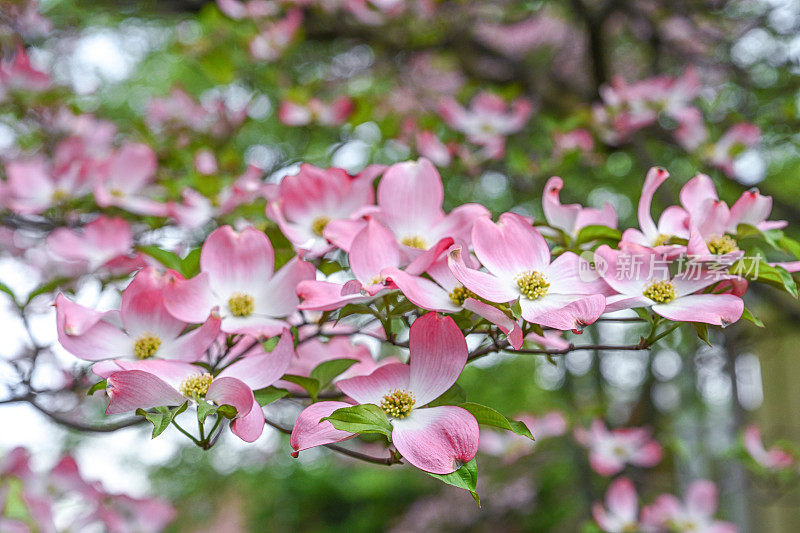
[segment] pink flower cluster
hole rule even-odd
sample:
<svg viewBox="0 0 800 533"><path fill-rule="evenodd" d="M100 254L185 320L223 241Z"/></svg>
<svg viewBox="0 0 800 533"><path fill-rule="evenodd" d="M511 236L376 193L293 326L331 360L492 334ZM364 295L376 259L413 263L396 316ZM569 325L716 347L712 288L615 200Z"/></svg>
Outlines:
<svg viewBox="0 0 800 533"><path fill-rule="evenodd" d="M111 533L156 533L161 531L175 518L176 512L168 502L158 499L136 499L124 494L113 494L105 490L99 482L88 481L83 478L73 457L65 455L47 472L36 472L30 467L30 454L24 448L15 448L0 459L0 509L6 509L12 499L21 504L28 517L8 517L4 512L0 518L0 531L9 533L54 532L101 528ZM59 513L60 503L68 500L72 502L70 512L66 515Z"/></svg>

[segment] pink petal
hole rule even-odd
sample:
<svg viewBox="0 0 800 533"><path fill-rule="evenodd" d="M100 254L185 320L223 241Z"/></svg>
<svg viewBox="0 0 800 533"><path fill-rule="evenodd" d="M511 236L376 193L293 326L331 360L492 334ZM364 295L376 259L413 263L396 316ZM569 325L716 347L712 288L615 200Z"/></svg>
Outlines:
<svg viewBox="0 0 800 533"><path fill-rule="evenodd" d="M531 302L525 298L521 300L522 315L527 321L539 324L542 326L564 331L571 330L578 332L586 325L592 324L602 315L606 308L606 299L603 295L596 294L584 297L566 296L567 303L560 298L556 301L555 297L560 295L545 296L541 299L544 303L551 298L557 302L555 309L545 310L541 307L537 308L535 313L531 313L531 304L538 301Z"/></svg>
<svg viewBox="0 0 800 533"><path fill-rule="evenodd" d="M302 260L298 257L294 257L287 263L265 284L262 292L257 299L255 313L267 315L273 317L283 317L288 316L296 312L299 301L297 294L297 287L300 282L306 280L314 280L317 271L314 265Z"/></svg>
<svg viewBox="0 0 800 533"><path fill-rule="evenodd" d="M545 217L549 225L556 228L561 229L568 234L574 234L577 218L581 210L581 206L577 204L562 205L560 201L559 194L563 186L563 180L559 177L553 176L546 182L542 199Z"/></svg>
<svg viewBox="0 0 800 533"><path fill-rule="evenodd" d="M603 476L608 477L612 476L620 472L624 469L625 463L620 459L615 456L594 451L590 451L590 465L594 471Z"/></svg>
<svg viewBox="0 0 800 533"><path fill-rule="evenodd" d="M654 440L650 440L636 450L630 459L631 464L642 467L647 468L653 467L661 461L663 454L663 450L660 444Z"/></svg>
<svg viewBox="0 0 800 533"><path fill-rule="evenodd" d="M405 297L415 305L427 310L451 313L460 311L460 307L454 304L450 298L449 293L435 283L422 277L409 275L409 274L396 268L386 268L381 273L381 277L394 283L403 293Z"/></svg>
<svg viewBox="0 0 800 533"><path fill-rule="evenodd" d="M266 352L259 343L240 360L230 365L221 372L218 377L232 377L240 380L253 390L257 390L271 385L285 374L295 355L294 345L291 333L286 329L272 352ZM243 338L240 343L253 343L253 338Z"/></svg>
<svg viewBox="0 0 800 533"><path fill-rule="evenodd" d="M628 521L635 522L638 511L638 499L636 490L631 480L624 478L617 478L611 483L605 497L606 505L611 512L620 517L627 519Z"/></svg>
<svg viewBox="0 0 800 533"><path fill-rule="evenodd" d="M396 267L400 265L400 251L395 238L391 232L378 222L370 219L365 228L354 238L350 252L350 265L356 278L365 285L370 285L379 280L381 270L388 267Z"/></svg>
<svg viewBox="0 0 800 533"><path fill-rule="evenodd" d="M443 237L450 237L454 239L469 240L475 220L482 217L491 218L491 213L487 208L479 204L470 203L463 204L455 208L437 223L433 228L433 232Z"/></svg>
<svg viewBox="0 0 800 533"><path fill-rule="evenodd" d="M664 169L660 167L653 167L647 173L639 202L637 211L639 224L641 231L650 239L654 238L658 232L655 224L652 219L651 210L652 200L655 192L662 183L669 177L669 173Z"/></svg>
<svg viewBox="0 0 800 533"><path fill-rule="evenodd" d="M707 518L712 518L716 512L718 503L718 493L716 485L712 481L706 480L696 480L688 488L685 498L687 509L692 516Z"/></svg>
<svg viewBox="0 0 800 533"><path fill-rule="evenodd" d="M214 342L219 334L221 323L221 319L216 316L211 316L200 327L190 331L171 342L164 344L159 351L159 356L169 359L175 359L190 362L195 362L201 359L205 354L208 349Z"/></svg>
<svg viewBox="0 0 800 533"><path fill-rule="evenodd" d="M358 376L337 381L336 385L344 394L361 404L371 404L380 405L384 396L396 389L408 389L410 380L410 365L399 363L392 363L380 367L367 376ZM417 399L416 405L425 405Z"/></svg>
<svg viewBox="0 0 800 533"><path fill-rule="evenodd" d="M252 227L248 227L239 233L229 226L223 226L212 232L206 240L202 248L200 262L202 272L208 275L210 286L221 298L227 298L230 294L238 291L252 294L272 277L274 264L274 253L271 243L264 233Z"/></svg>
<svg viewBox="0 0 800 533"><path fill-rule="evenodd" d="M356 436L351 433L335 429L329 421L320 422L321 419L329 416L339 408L350 407L348 403L337 401L325 401L312 404L302 411L295 422L290 439L290 444L294 451L291 456L297 457L298 452L317 446L343 441Z"/></svg>
<svg viewBox="0 0 800 533"><path fill-rule="evenodd" d="M379 184L377 192L377 202L381 210L381 218L392 228L400 227L411 221L417 226L430 228L443 217L442 205L444 197L444 193L441 177L431 162L423 157L416 162L410 161L394 164L386 170Z"/></svg>
<svg viewBox="0 0 800 533"><path fill-rule="evenodd" d="M218 304L218 300L211 291L208 273L201 273L196 276L185 280L176 275L170 277L164 287L164 304L169 313L181 320L190 323L202 323L208 318L211 311Z"/></svg>
<svg viewBox="0 0 800 533"><path fill-rule="evenodd" d="M514 349L520 349L523 343L523 339L522 330L519 323L498 308L472 298L468 298L464 301L463 308L471 311L488 320L499 327L506 335L511 345Z"/></svg>
<svg viewBox="0 0 800 533"><path fill-rule="evenodd" d="M550 263L550 252L546 242L539 232L535 229L522 217L513 213L503 213L496 224L487 218L478 218L473 225L472 239L475 252L480 262L492 273L498 276L511 279L528 270L541 271Z"/></svg>
<svg viewBox="0 0 800 533"><path fill-rule="evenodd" d="M442 255L446 251L454 244L453 238L448 236L441 239L432 247L418 255L408 265L405 270L410 274L415 275L419 275L428 270Z"/></svg>
<svg viewBox="0 0 800 533"><path fill-rule="evenodd" d="M502 303L513 301L519 297L519 293L513 285L491 274L470 268L465 265L462 255L462 251L460 247L451 250L448 256L448 264L455 278L470 290L479 296L493 302Z"/></svg>
<svg viewBox="0 0 800 533"><path fill-rule="evenodd" d="M323 230L323 234L325 238L339 249L349 252L353 241L356 235L363 230L367 222L361 219L344 220L333 220L328 223Z"/></svg>
<svg viewBox="0 0 800 533"><path fill-rule="evenodd" d="M611 288L621 294L636 297L640 297L652 277L649 274L650 267L657 259L653 250L638 245L630 244L623 249L615 251L606 245L601 245L595 252L595 263L597 272Z"/></svg>
<svg viewBox="0 0 800 533"><path fill-rule="evenodd" d="M299 282L297 289L297 293L302 301L298 306L300 310L323 311L334 310L342 307L348 303L357 303L369 301L371 297L362 295L359 293L342 295L342 291L343 285L326 281L310 280Z"/></svg>
<svg viewBox="0 0 800 533"><path fill-rule="evenodd" d="M765 221L770 215L773 201L771 196L763 196L756 188L743 193L730 209L730 218L727 230L735 232L737 224L745 223L756 226Z"/></svg>
<svg viewBox="0 0 800 533"><path fill-rule="evenodd" d="M409 463L422 470L437 474L447 474L453 472L474 458L478 448L479 434L478 424L472 414L462 408L454 406L439 406L413 410L407 418L393 420L392 441L396 448Z"/></svg>
<svg viewBox="0 0 800 533"><path fill-rule="evenodd" d="M148 267L139 271L123 292L120 307L120 317L125 328L131 336L136 337L143 333L153 333L165 339L175 339L185 327L186 323L176 318L168 312L164 304L164 295L162 290L164 285L161 275L152 268Z"/></svg>
<svg viewBox="0 0 800 533"><path fill-rule="evenodd" d="M107 390L110 400L106 413L108 415L123 413L133 411L138 408L147 409L160 406L170 406L179 405L185 402L186 398L175 389L153 374L142 370L129 370L112 373L107 379Z"/></svg>
<svg viewBox="0 0 800 533"><path fill-rule="evenodd" d="M739 320L743 312L744 306L742 299L736 296L727 294L695 294L697 295L682 296L666 304L657 304L652 306L653 311L666 318L677 321L698 322L726 326Z"/></svg>
<svg viewBox="0 0 800 533"><path fill-rule="evenodd" d="M245 416L237 416L231 424L231 431L244 441L249 443L253 442L259 438L263 432L265 424L264 414L259 404L254 400L251 408Z"/></svg>
<svg viewBox="0 0 800 533"><path fill-rule="evenodd" d="M714 184L710 177L704 174L697 174L682 187L679 195L680 201L684 207L692 216L696 218L702 215L705 203L709 200L718 200L717 192Z"/></svg>
<svg viewBox="0 0 800 533"><path fill-rule="evenodd" d="M410 351L410 367L409 388L413 393L419 406L425 405L439 396L455 383L466 363L468 355L468 348L463 334L452 318L443 316L433 312L416 319L410 329L409 347Z"/></svg>
<svg viewBox="0 0 800 533"><path fill-rule="evenodd" d="M227 404L231 405L237 409L237 418L247 415L256 403L254 398L252 389L240 380L229 376L215 378L210 385L206 394L206 399L217 403L218 405Z"/></svg>
<svg viewBox="0 0 800 533"><path fill-rule="evenodd" d="M134 341L129 337L117 326L108 322L103 318L114 317L113 313L100 313L86 308L67 299L63 294L59 294L56 299L56 314L58 338L61 345L68 351L79 358L92 361L122 356L132 356Z"/></svg>

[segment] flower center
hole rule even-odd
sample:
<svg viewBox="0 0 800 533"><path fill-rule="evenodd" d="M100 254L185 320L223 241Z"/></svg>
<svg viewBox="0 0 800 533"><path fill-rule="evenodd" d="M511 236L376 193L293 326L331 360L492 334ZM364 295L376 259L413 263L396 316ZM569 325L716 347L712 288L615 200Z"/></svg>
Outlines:
<svg viewBox="0 0 800 533"><path fill-rule="evenodd" d="M327 225L330 221L330 218L326 216L317 216L313 221L311 226L312 230L317 236L323 236L323 231Z"/></svg>
<svg viewBox="0 0 800 533"><path fill-rule="evenodd" d="M204 398L213 380L213 376L209 373L198 373L185 378L178 387L179 392L188 398L193 398L196 396L200 398Z"/></svg>
<svg viewBox="0 0 800 533"><path fill-rule="evenodd" d="M125 193L120 189L116 188L112 188L109 192L111 196L115 197L116 198L121 198L125 196Z"/></svg>
<svg viewBox="0 0 800 533"><path fill-rule="evenodd" d="M68 199L69 197L69 193L63 189L59 188L53 191L51 195L51 201L54 203L59 203Z"/></svg>
<svg viewBox="0 0 800 533"><path fill-rule="evenodd" d="M255 305L253 296L243 293L236 292L228 299L228 306L230 311L234 316L241 317L247 317L253 313Z"/></svg>
<svg viewBox="0 0 800 533"><path fill-rule="evenodd" d="M134 344L134 354L139 360L147 359L154 356L161 345L162 341L159 337L148 332L143 334L137 338Z"/></svg>
<svg viewBox="0 0 800 533"><path fill-rule="evenodd" d="M528 271L521 274L517 277L517 284L520 291L523 295L532 300L537 299L547 294L550 284L542 273L535 271Z"/></svg>
<svg viewBox="0 0 800 533"><path fill-rule="evenodd" d="M457 285L452 291L449 295L450 299L454 304L459 306L463 306L464 302L467 298L471 298L478 299L477 295L462 285Z"/></svg>
<svg viewBox="0 0 800 533"><path fill-rule="evenodd" d="M717 236L710 239L707 244L710 252L715 255L722 255L739 250L736 240L732 237L728 235L724 235L722 236Z"/></svg>
<svg viewBox="0 0 800 533"><path fill-rule="evenodd" d="M644 296L658 303L669 303L677 297L674 283L672 281L661 280L657 281L653 281L647 286L643 292Z"/></svg>
<svg viewBox="0 0 800 533"><path fill-rule="evenodd" d="M380 406L388 416L395 418L404 418L408 416L413 409L415 402L413 394L403 389L395 389L383 397Z"/></svg>
<svg viewBox="0 0 800 533"><path fill-rule="evenodd" d="M403 244L412 248L420 249L424 250L427 249L427 244L425 240L421 237L416 235L404 237L401 241Z"/></svg>
<svg viewBox="0 0 800 533"><path fill-rule="evenodd" d="M670 235L664 234L659 234L656 238L653 243L653 246L660 246L665 244L671 237Z"/></svg>

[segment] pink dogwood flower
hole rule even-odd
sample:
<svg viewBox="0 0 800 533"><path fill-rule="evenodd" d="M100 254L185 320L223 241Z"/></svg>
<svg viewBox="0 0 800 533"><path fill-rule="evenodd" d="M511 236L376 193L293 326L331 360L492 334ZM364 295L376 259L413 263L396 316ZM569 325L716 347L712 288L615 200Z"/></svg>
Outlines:
<svg viewBox="0 0 800 533"><path fill-rule="evenodd" d="M156 155L152 149L144 144L125 144L114 154L97 170L98 174L94 189L95 201L102 207L116 206L136 214L163 216L167 215L167 206L153 200L146 195L146 188L152 183L157 167Z"/></svg>
<svg viewBox="0 0 800 533"><path fill-rule="evenodd" d="M367 224L355 237L350 248L349 259L352 272L355 278L342 284L328 281L310 280L299 283L297 287L297 293L303 302L297 307L302 310L323 311L337 309L348 303L357 303L369 301L380 293L390 288L385 285L382 272L385 268L398 267L402 264L400 247L391 232L375 220L370 218ZM452 239L444 239L428 254L424 254L407 266L406 270L416 275L421 273L452 244Z"/></svg>
<svg viewBox="0 0 800 533"><path fill-rule="evenodd" d="M142 360L153 358L171 359L191 362L199 360L218 335L220 327L220 319L210 313L200 320L201 326L183 334L189 323L171 316L164 305L164 292L166 277L159 274L152 268L145 268L137 273L133 280L123 292L119 310L100 312L82 306L69 300L63 294L59 294L55 301L58 338L63 347L78 358L93 361L123 357Z"/></svg>
<svg viewBox="0 0 800 533"><path fill-rule="evenodd" d="M622 471L627 463L638 467L649 468L659 463L662 457L662 446L652 438L650 430L643 428L625 428L613 430L609 430L601 420L597 419L591 423L590 429L579 427L574 430L574 437L582 445L589 448L589 456L591 467L599 474L607 477L612 476Z"/></svg>
<svg viewBox="0 0 800 533"><path fill-rule="evenodd" d="M746 428L743 435L743 440L745 449L752 459L761 466L769 470L776 471L784 470L790 468L795 464L796 460L795 456L789 452L778 447L774 446L767 450L763 442L760 428L754 424Z"/></svg>
<svg viewBox="0 0 800 533"><path fill-rule="evenodd" d="M452 147L445 144L432 132L427 131L420 131L414 136L416 149L420 156L427 158L435 165L441 167L447 167L452 163L453 157L453 151Z"/></svg>
<svg viewBox="0 0 800 533"><path fill-rule="evenodd" d="M580 330L585 325L593 323L604 312L606 302L603 293L608 289L601 280L583 281L581 273L583 260L571 252L564 253L551 262L550 250L542 235L519 215L512 213L503 213L496 224L484 216L475 221L472 233L472 241L475 254L487 272L471 268L465 264L461 248L451 250L448 260L453 275L469 290L488 301L503 304L519 301L522 316L526 321L561 330Z"/></svg>
<svg viewBox="0 0 800 533"><path fill-rule="evenodd" d="M253 391L273 385L285 372L294 356L293 339L286 329L272 352L266 352L258 342L237 360L218 373L212 374L202 367L185 362L152 360L132 361L117 360L94 371L107 379L107 393L110 399L106 414L116 414L134 411L139 408L146 409L162 406L177 406L196 397L221 405L228 404L236 408L237 414L231 425L232 432L246 442L253 442L262 434L265 422L261 408L254 398ZM253 338L243 337L240 343L253 344Z"/></svg>
<svg viewBox="0 0 800 533"><path fill-rule="evenodd" d="M673 277L663 256L650 248L628 243L620 243L620 250L614 250L606 245L600 246L595 253L597 271L609 286L620 294L608 298L608 311L632 308L648 307L661 316L673 321L699 322L723 326L736 322L742 316L744 304L741 298L732 294L696 294L700 291L731 276L703 270L687 268Z"/></svg>
<svg viewBox="0 0 800 533"><path fill-rule="evenodd" d="M673 495L669 494L663 494L657 497L654 503L642 509L641 517L642 525L646 531L662 532L675 531L688 531L700 533L735 533L739 530L733 523L720 521L714 519L718 504L718 494L716 486L713 482L706 480L696 480L688 487L683 502Z"/></svg>
<svg viewBox="0 0 800 533"><path fill-rule="evenodd" d="M500 309L479 300L454 277L448 266L447 261L443 257L426 270L433 281L409 273L394 267L382 269L381 277L394 286L400 289L406 298L417 306L427 310L445 313L456 313L465 309L477 314L495 324L507 335L513 348L519 349L523 342L522 330L520 324Z"/></svg>
<svg viewBox="0 0 800 533"><path fill-rule="evenodd" d="M9 61L0 61L0 101L2 101L6 92L18 91L25 92L40 92L49 89L51 85L51 80L49 75L36 69L31 65L30 60L24 48L19 46L13 58Z"/></svg>
<svg viewBox="0 0 800 533"><path fill-rule="evenodd" d="M264 183L263 178L264 171L254 165L250 165L234 182L220 192L217 199L219 205L218 212L221 214L227 214L240 206L251 202L258 198L266 195L269 188L267 184ZM270 184L274 189L274 184Z"/></svg>
<svg viewBox="0 0 800 533"><path fill-rule="evenodd" d="M344 170L336 168L323 169L304 163L297 174L284 177L278 187L277 194L267 203L267 216L278 224L282 232L304 256L312 258L318 257L334 248L324 236L325 229L332 220L354 220L359 217L366 207L373 204L374 198L372 182L385 168L379 165L371 165L356 176L350 176Z"/></svg>
<svg viewBox="0 0 800 533"><path fill-rule="evenodd" d="M328 104L316 98L312 98L305 105L286 100L281 102L277 115L280 122L289 126L306 126L313 123L325 126L338 126L343 124L353 111L354 105L351 99L347 97L341 97Z"/></svg>
<svg viewBox="0 0 800 533"><path fill-rule="evenodd" d="M255 19L267 17L274 15L278 7L277 3L269 0L250 0L246 1L232 0L217 0L217 4L221 12L233 19L241 19L248 18Z"/></svg>
<svg viewBox="0 0 800 533"><path fill-rule="evenodd" d="M280 59L284 52L291 44L298 32L303 21L303 12L299 9L290 9L283 18L262 27L259 33L249 42L249 49L253 58L270 62Z"/></svg>
<svg viewBox="0 0 800 533"><path fill-rule="evenodd" d="M481 431L479 450L485 453L502 458L504 464L510 464L521 458L533 452L540 442L547 439L564 435L569 427L567 421L562 412L552 411L539 416L524 414L514 417L514 419L523 422L531 431L535 440L513 433L489 430Z"/></svg>
<svg viewBox="0 0 800 533"><path fill-rule="evenodd" d="M481 92L472 99L469 109L465 108L452 98L444 100L439 107L439 112L447 124L454 129L465 134L470 142L488 148L487 156L491 158L497 158L502 157L506 137L519 131L524 127L531 115L533 108L529 101L521 98L512 103L510 108L500 96L486 92Z"/></svg>
<svg viewBox="0 0 800 533"><path fill-rule="evenodd" d="M595 144L591 133L587 130L582 128L578 128L564 133L556 133L553 138L554 147L552 155L556 158L560 158L570 152L579 152L582 154L590 154L594 149Z"/></svg>
<svg viewBox="0 0 800 533"><path fill-rule="evenodd" d="M611 204L607 203L600 209L584 207L579 204L562 205L560 201L559 194L563 187L563 180L559 177L552 177L546 182L542 201L545 218L550 226L561 230L573 238L577 236L581 229L590 225L603 225L613 228L617 228L617 218L615 210Z"/></svg>
<svg viewBox="0 0 800 533"><path fill-rule="evenodd" d="M187 322L199 323L215 309L222 319L221 330L227 333L246 333L256 336L274 336L286 327L286 318L296 313L298 301L295 290L300 281L314 279L315 267L295 256L274 275L274 252L268 236L251 226L238 233L231 226L224 226L211 233L201 249L200 264L200 274L190 279L185 279L175 276L168 282L164 290L166 307L172 315Z"/></svg>
<svg viewBox="0 0 800 533"><path fill-rule="evenodd" d="M5 166L7 181L3 190L3 204L13 211L23 214L38 214L55 205L69 199L81 196L89 191L85 179L77 165L72 165L65 167L57 167L51 164L42 157L38 156L30 159L16 159L8 162Z"/></svg>
<svg viewBox="0 0 800 533"><path fill-rule="evenodd" d="M672 237L689 238L687 214L685 210L678 206L670 206L662 212L657 225L652 219L651 210L652 200L655 192L662 183L669 177L669 173L661 167L653 167L647 173L638 206L637 214L640 230L631 227L623 232L622 241L635 243L644 246L652 247L659 251L679 253L684 247L664 244Z"/></svg>
<svg viewBox="0 0 800 533"><path fill-rule="evenodd" d="M411 161L394 164L385 171L377 190L377 198L378 210L372 215L392 232L401 246L402 254L405 264L424 255L434 255L430 262L436 259L439 254L438 250L443 240L450 239L468 242L473 223L476 219L489 216L489 212L484 206L477 204L462 204L446 214L442 208L444 197L444 187L439 173L430 161L421 157L417 162Z"/></svg>
<svg viewBox="0 0 800 533"><path fill-rule="evenodd" d="M103 267L115 272L130 272L145 266L146 262L140 254L130 255L133 247L133 236L130 225L123 219L100 216L79 230L62 227L56 229L47 236L47 245L53 254L59 258L78 265L86 271L91 272Z"/></svg>
<svg viewBox="0 0 800 533"><path fill-rule="evenodd" d="M452 318L429 313L415 320L411 327L409 343L411 356L409 364L396 363L383 366L368 376L340 380L337 385L345 394L359 404L373 404L381 407L390 419L392 426L392 443L406 460L421 470L437 474L449 474L474 458L478 448L479 430L477 421L468 411L456 406L424 407L454 385L466 363L468 352L464 337ZM302 450L351 438L354 434L335 429L329 421L319 421L349 403L335 401L326 401L313 404L300 413L289 440L295 455Z"/></svg>
<svg viewBox="0 0 800 533"><path fill-rule="evenodd" d="M639 530L638 516L639 512L638 496L632 480L621 477L614 480L610 485L605 496L605 507L599 503L595 503L592 508L592 515L598 526L606 533L627 533Z"/></svg>
<svg viewBox="0 0 800 533"><path fill-rule="evenodd" d="M708 161L731 177L735 176L734 162L736 158L742 151L755 145L760 141L761 135L761 130L755 125L743 122L734 125L714 144L708 157Z"/></svg>

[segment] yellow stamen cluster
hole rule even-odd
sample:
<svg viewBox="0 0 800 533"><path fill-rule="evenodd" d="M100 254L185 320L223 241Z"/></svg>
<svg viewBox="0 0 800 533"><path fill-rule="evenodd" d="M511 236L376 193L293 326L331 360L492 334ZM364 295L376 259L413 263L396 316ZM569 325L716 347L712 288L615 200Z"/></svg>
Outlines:
<svg viewBox="0 0 800 533"><path fill-rule="evenodd" d="M653 243L653 246L660 246L665 244L670 240L671 236L669 235L663 234L659 234L658 236Z"/></svg>
<svg viewBox="0 0 800 533"><path fill-rule="evenodd" d="M68 199L69 197L69 193L63 189L58 188L53 191L51 195L51 199L53 203L59 203Z"/></svg>
<svg viewBox="0 0 800 533"><path fill-rule="evenodd" d="M423 250L427 249L427 244L425 240L419 236L415 235L413 236L408 236L403 238L401 242L405 245L414 248Z"/></svg>
<svg viewBox="0 0 800 533"><path fill-rule="evenodd" d="M330 218L326 216L320 216L315 218L312 222L312 230L317 236L322 236L325 228L330 221Z"/></svg>
<svg viewBox="0 0 800 533"><path fill-rule="evenodd" d="M243 293L236 292L228 299L228 307L232 315L239 317L247 317L253 313L255 306L255 302L253 296Z"/></svg>
<svg viewBox="0 0 800 533"><path fill-rule="evenodd" d="M669 303L677 297L675 286L672 281L660 280L656 281L653 281L647 286L643 292L644 296L658 303Z"/></svg>
<svg viewBox="0 0 800 533"><path fill-rule="evenodd" d="M198 373L188 377L182 381L178 388L179 392L188 398L192 398L196 396L200 398L204 398L213 380L213 376L209 373Z"/></svg>
<svg viewBox="0 0 800 533"><path fill-rule="evenodd" d="M740 250L735 239L728 235L724 235L711 238L708 242L708 248L711 253L715 255L721 255Z"/></svg>
<svg viewBox="0 0 800 533"><path fill-rule="evenodd" d="M415 403L415 399L412 393L408 392L404 389L395 389L383 397L380 406L389 417L398 418L404 418L408 416L413 409Z"/></svg>
<svg viewBox="0 0 800 533"><path fill-rule="evenodd" d="M535 271L528 271L519 275L516 280L519 289L523 295L532 300L537 299L547 294L550 284L542 273Z"/></svg>
<svg viewBox="0 0 800 533"><path fill-rule="evenodd" d="M450 292L449 296L451 300L455 305L462 306L467 298L480 299L477 295L462 285L458 285Z"/></svg>
<svg viewBox="0 0 800 533"><path fill-rule="evenodd" d="M138 337L134 344L134 354L139 360L147 359L154 356L161 345L162 341L159 337L148 332Z"/></svg>
<svg viewBox="0 0 800 533"><path fill-rule="evenodd" d="M120 189L114 188L109 191L111 196L118 198L121 198L125 196L125 193Z"/></svg>

